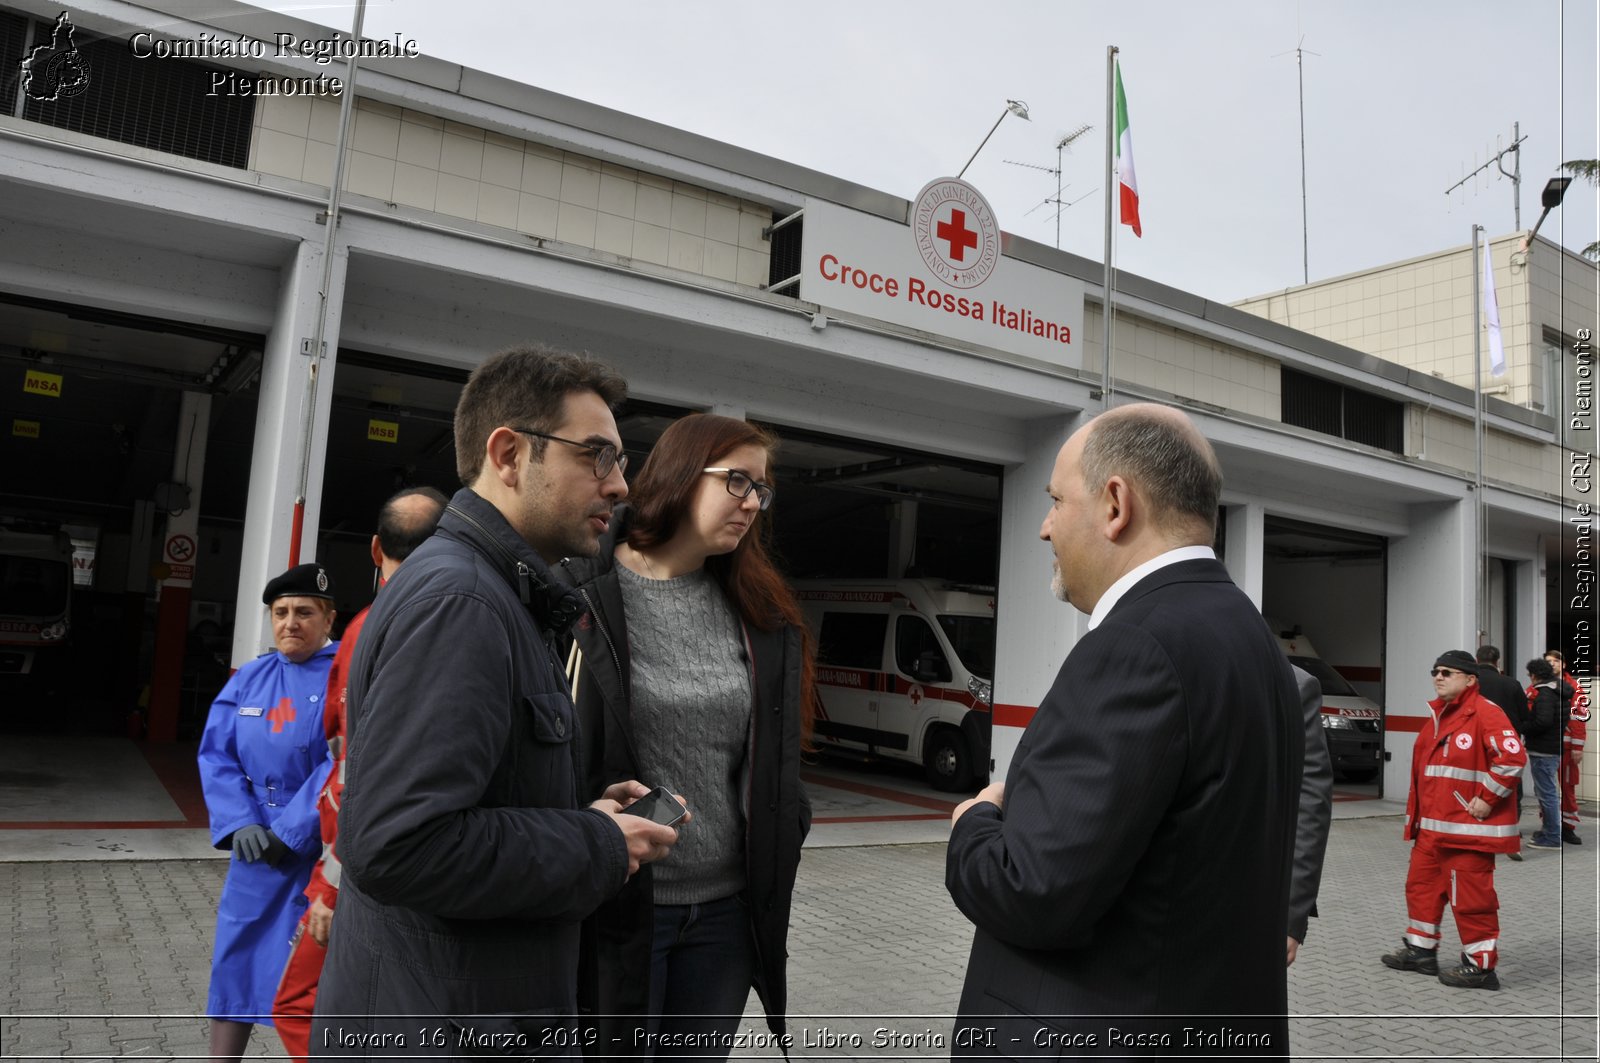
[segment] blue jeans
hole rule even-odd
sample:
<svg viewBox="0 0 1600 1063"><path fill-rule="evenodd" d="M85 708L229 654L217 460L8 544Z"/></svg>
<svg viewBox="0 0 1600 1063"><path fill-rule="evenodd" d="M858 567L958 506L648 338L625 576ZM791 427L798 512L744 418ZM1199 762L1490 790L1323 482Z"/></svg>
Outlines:
<svg viewBox="0 0 1600 1063"><path fill-rule="evenodd" d="M1560 756L1529 752L1528 759L1529 769L1533 777L1542 820L1542 828L1533 838L1541 843L1560 844L1562 835L1562 824L1560 816L1560 793L1558 779Z"/></svg>
<svg viewBox="0 0 1600 1063"><path fill-rule="evenodd" d="M655 1058L726 1060L752 988L755 965L755 953L748 907L740 895L715 901L682 906L656 904L651 976L650 1015L648 1025Z"/></svg>

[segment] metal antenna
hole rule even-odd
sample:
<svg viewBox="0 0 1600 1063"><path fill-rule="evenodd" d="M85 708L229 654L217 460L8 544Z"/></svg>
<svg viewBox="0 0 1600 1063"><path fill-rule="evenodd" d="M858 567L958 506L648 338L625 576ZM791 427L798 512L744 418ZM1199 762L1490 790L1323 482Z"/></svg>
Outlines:
<svg viewBox="0 0 1600 1063"><path fill-rule="evenodd" d="M1303 48L1303 35L1294 51L1297 61L1299 88L1299 110L1302 189L1302 235L1303 257L1303 283L1309 284L1308 245L1307 170L1306 163L1303 58L1306 54L1321 55ZM1289 52L1279 53L1274 58L1289 54Z"/></svg>
<svg viewBox="0 0 1600 1063"><path fill-rule="evenodd" d="M1026 213L1031 213L1047 203L1056 203L1059 209L1056 214L1056 234L1055 247L1060 250L1060 215L1064 209L1062 195L1065 187L1061 180L1063 173L1063 151L1070 146L1073 142L1089 132L1093 127L1087 123L1062 136L1055 146L1058 154L1057 164L1054 168L1006 159L1007 163L1048 173L1057 177L1058 185L1055 197L1046 199Z"/></svg>
<svg viewBox="0 0 1600 1063"><path fill-rule="evenodd" d="M1492 165L1496 166L1501 174L1512 181L1514 198L1514 231L1521 231L1520 214L1520 145L1528 138L1520 134L1520 122L1513 122L1513 143L1508 147L1500 150L1488 160L1468 174L1444 192L1447 196ZM1507 154L1515 155L1513 171L1507 173L1503 161Z"/></svg>

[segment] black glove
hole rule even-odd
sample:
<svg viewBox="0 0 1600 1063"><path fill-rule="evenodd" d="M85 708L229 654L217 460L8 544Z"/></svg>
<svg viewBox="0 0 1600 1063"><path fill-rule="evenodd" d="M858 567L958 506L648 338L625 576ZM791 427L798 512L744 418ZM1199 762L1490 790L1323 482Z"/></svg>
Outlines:
<svg viewBox="0 0 1600 1063"><path fill-rule="evenodd" d="M273 838L270 832L259 824L250 824L235 831L232 838L232 848L242 861L253 863L262 857L269 847L269 839Z"/></svg>
<svg viewBox="0 0 1600 1063"><path fill-rule="evenodd" d="M266 837L266 846L261 858L271 867L276 868L281 861L290 853L289 847L269 828L265 833Z"/></svg>

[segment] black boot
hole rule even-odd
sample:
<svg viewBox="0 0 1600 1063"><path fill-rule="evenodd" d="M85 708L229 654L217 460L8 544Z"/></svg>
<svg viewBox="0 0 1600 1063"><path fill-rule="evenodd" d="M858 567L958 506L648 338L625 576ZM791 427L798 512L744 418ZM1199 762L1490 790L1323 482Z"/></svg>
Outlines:
<svg viewBox="0 0 1600 1063"><path fill-rule="evenodd" d="M1471 962L1466 955L1462 953L1460 965L1456 968L1439 972L1438 977L1440 982L1448 986L1463 988L1476 988L1490 990L1499 990L1500 986L1495 970L1481 968Z"/></svg>
<svg viewBox="0 0 1600 1063"><path fill-rule="evenodd" d="M1575 829L1571 827L1563 827L1562 834L1562 841L1567 844L1578 845L1582 845L1582 840L1576 833Z"/></svg>
<svg viewBox="0 0 1600 1063"><path fill-rule="evenodd" d="M1383 963L1393 969L1405 971L1415 971L1431 976L1438 975L1437 950L1419 947L1404 941L1399 948L1380 957Z"/></svg>

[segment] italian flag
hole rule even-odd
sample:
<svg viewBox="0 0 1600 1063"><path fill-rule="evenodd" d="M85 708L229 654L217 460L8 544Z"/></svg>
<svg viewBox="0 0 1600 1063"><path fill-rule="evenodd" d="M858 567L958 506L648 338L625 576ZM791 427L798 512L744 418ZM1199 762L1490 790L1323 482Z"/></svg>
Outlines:
<svg viewBox="0 0 1600 1063"><path fill-rule="evenodd" d="M1136 238L1142 235L1139 214L1139 200L1129 126L1128 110L1120 70L1120 60L1115 63L1115 95L1116 105L1117 165L1120 196L1120 212L1122 224L1130 225Z"/></svg>

